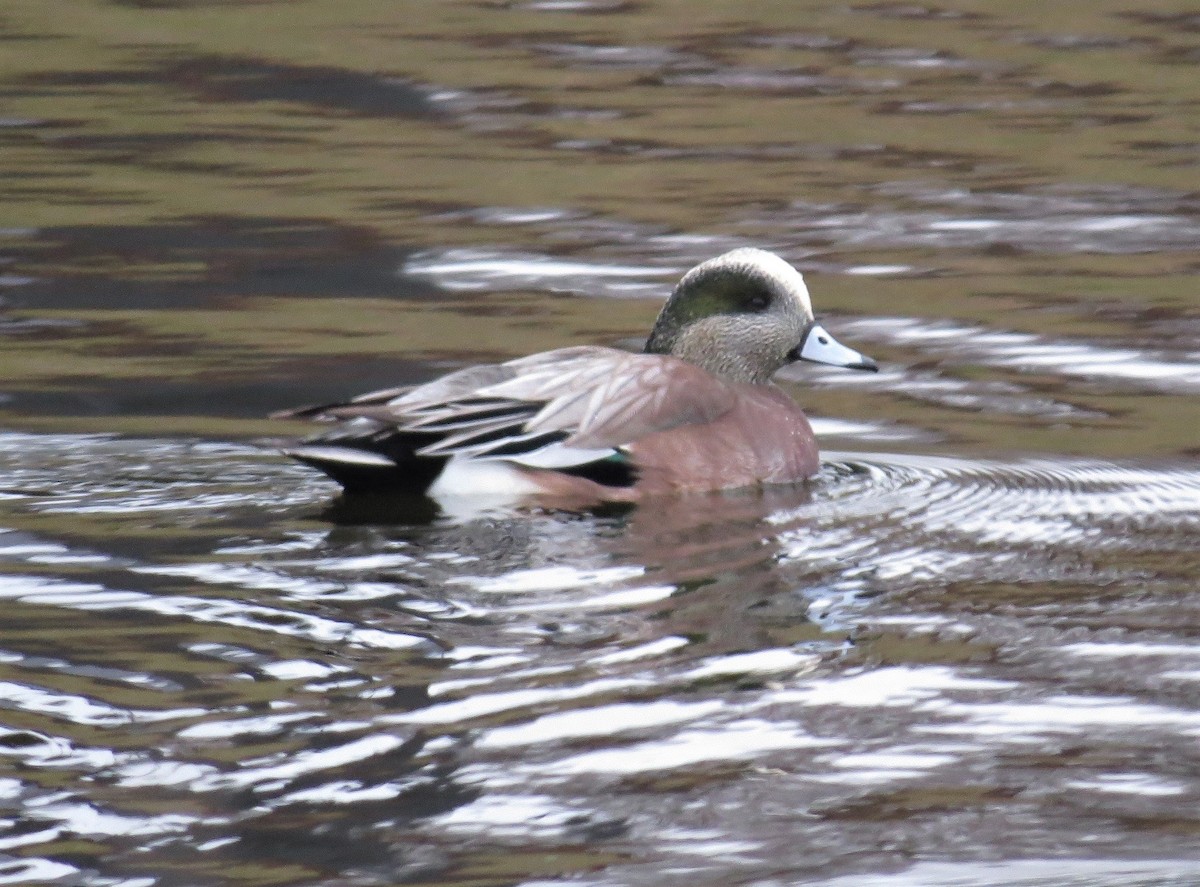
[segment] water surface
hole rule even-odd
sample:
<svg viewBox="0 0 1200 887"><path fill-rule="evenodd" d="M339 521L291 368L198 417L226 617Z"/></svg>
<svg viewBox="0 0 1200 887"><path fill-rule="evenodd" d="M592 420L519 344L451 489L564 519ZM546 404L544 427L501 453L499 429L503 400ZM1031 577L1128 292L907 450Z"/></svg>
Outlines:
<svg viewBox="0 0 1200 887"><path fill-rule="evenodd" d="M0 593L6 601L0 648L0 882L65 884L824 885L1200 884L1200 557L1197 116L1198 21L1179 5L856 4L524 2L466 4L41 1L7 6L0 18L0 418ZM351 501L262 442L305 430L261 418L275 409L423 379L471 363L588 341L636 347L674 280L695 262L742 244L775 249L805 272L823 323L882 362L878 376L794 366L780 379L814 418L826 464L811 486L699 496L584 514L412 500Z"/></svg>

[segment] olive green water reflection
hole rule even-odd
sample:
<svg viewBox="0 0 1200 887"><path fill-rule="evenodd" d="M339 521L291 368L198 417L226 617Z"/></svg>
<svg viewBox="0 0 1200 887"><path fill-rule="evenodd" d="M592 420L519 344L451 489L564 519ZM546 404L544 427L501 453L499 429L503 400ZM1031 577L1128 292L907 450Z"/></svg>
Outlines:
<svg viewBox="0 0 1200 887"><path fill-rule="evenodd" d="M369 384L425 375L411 363L439 359L460 362L581 341L642 335L671 279L684 267L736 242L776 247L809 271L819 307L827 315L949 319L977 331L1013 330L1047 338L1011 363L951 347L931 353L920 339L872 346L902 367L928 367L939 383L959 387L958 397L903 396L830 378L802 396L815 414L900 423L952 441L953 448L1169 456L1191 449L1199 416L1194 371L1184 380L1156 364L1190 363L1194 349L1197 239L1195 23L1168 4L973 4L959 11L886 4L828 8L819 4L18 3L4 14L5 169L1 226L8 263L5 384L10 422L72 428L166 429L223 435L263 431L259 424L231 425L308 394L343 395ZM398 274L416 252L471 248L512 261L457 297L439 289L442 279ZM603 291L597 276L613 266L636 270L629 282L641 300L572 298ZM519 265L541 255L583 263L569 276L521 275ZM1130 375L1088 374L1087 365L1131 359L1152 364ZM1083 347L1079 357L1046 355L1037 345ZM994 411L995 397L1016 396L1008 415Z"/></svg>
<svg viewBox="0 0 1200 887"><path fill-rule="evenodd" d="M1182 3L818 3L577 0L274 2L16 0L0 9L0 591L0 881L67 884L842 885L849 884L1196 884L1200 483L1195 468L1200 411L1200 19ZM304 430L260 418L279 408L427 378L453 366L581 342L636 343L684 268L739 244L774 248L803 270L828 329L882 362L876 377L798 366L783 378L815 420L829 463L813 488L711 497L609 515L453 513L424 502L346 503L311 473L237 441Z"/></svg>

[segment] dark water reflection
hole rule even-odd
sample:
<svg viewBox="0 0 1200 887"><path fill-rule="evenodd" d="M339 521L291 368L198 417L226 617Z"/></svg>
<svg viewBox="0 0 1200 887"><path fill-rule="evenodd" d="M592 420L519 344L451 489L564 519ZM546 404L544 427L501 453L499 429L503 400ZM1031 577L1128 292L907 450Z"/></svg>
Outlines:
<svg viewBox="0 0 1200 887"><path fill-rule="evenodd" d="M0 13L0 417L0 597L0 882L81 884L848 885L1200 884L1199 452L1195 16L1177 6L856 3L848 5L580 0L458 4L45 2ZM811 487L697 497L583 514L459 502L340 500L326 483L248 440L298 431L257 418L279 408L427 378L450 367L580 342L637 343L677 274L695 262L742 244L775 248L804 271L828 328L882 360L873 378L810 367L783 373L822 437L826 466Z"/></svg>

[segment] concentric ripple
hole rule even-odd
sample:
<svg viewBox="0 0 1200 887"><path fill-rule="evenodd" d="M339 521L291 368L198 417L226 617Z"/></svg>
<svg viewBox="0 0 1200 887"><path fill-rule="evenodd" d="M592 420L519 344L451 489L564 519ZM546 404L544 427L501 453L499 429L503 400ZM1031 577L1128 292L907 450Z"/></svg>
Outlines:
<svg viewBox="0 0 1200 887"><path fill-rule="evenodd" d="M974 461L926 456L826 454L827 464L821 486L830 493L829 508L838 508L851 499L890 503L886 521L908 525L920 534L965 534L977 542L1036 542L1066 545L1085 542L1092 549L1164 542L1153 535L1157 527L1165 538L1197 528L1200 470L1182 466L1140 467L1081 460L1024 459L1013 463Z"/></svg>

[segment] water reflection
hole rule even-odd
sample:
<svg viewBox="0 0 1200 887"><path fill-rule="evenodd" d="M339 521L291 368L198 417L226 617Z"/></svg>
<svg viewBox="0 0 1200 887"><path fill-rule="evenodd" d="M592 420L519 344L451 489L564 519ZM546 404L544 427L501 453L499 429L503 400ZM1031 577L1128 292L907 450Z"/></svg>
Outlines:
<svg viewBox="0 0 1200 887"><path fill-rule="evenodd" d="M25 763L12 791L26 809L24 836L56 860L56 843L83 837L104 847L110 873L144 874L146 841L156 862L195 880L234 860L295 861L294 883L352 863L368 884L406 873L456 881L482 848L580 854L560 872L606 866L606 883L662 882L663 865L638 862L644 852L706 877L766 877L780 865L816 872L853 848L884 866L896 859L877 842L901 820L878 815L883 809L939 811L939 834L995 848L1069 840L1073 823L1054 811L1102 796L1110 821L1138 821L1148 854L1177 850L1168 821L1189 815L1197 788L1189 773L1200 723L1186 698L1190 649L1174 632L1200 529L1200 474L1189 468L1043 460L1014 466L912 456L834 454L812 487L668 499L615 513L495 512L456 516L329 499L331 488L271 454L239 447L101 438L4 436L5 470L4 596L9 603L0 703L23 724L0 737L3 752ZM79 631L72 651L47 657L40 641L49 623ZM284 828L288 821L325 822L317 844ZM920 815L903 829L909 845L924 846ZM359 854L353 834L366 826L376 842ZM1042 616L1034 629L1021 614L1035 600ZM1070 758L1047 775L1046 755ZM1119 831L1099 851L1120 852Z"/></svg>
<svg viewBox="0 0 1200 887"><path fill-rule="evenodd" d="M444 5L90 0L5 10L0 241L0 411L9 430L0 436L0 880L7 883L468 884L1185 884L1197 881L1197 539L1195 251L1194 13L1102 1L1070 11L978 0L968 8L892 1L787 7L541 0ZM744 244L777 250L806 273L835 333L875 341L884 370L870 381L807 368L785 378L825 439L826 468L810 488L700 497L597 512L451 508L428 500L354 501L246 439L289 432L255 418L288 405L428 379L455 367L572 344L636 342L682 269Z"/></svg>

